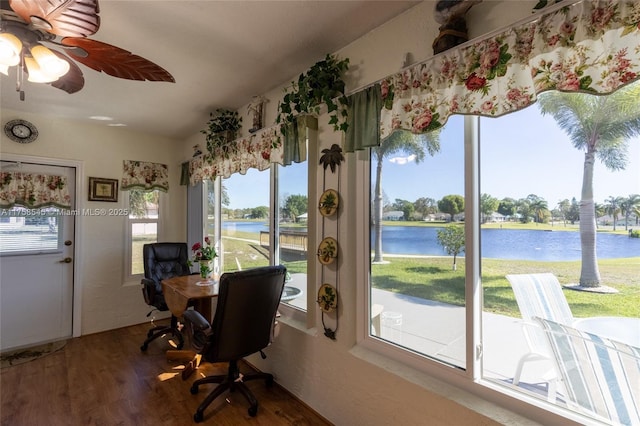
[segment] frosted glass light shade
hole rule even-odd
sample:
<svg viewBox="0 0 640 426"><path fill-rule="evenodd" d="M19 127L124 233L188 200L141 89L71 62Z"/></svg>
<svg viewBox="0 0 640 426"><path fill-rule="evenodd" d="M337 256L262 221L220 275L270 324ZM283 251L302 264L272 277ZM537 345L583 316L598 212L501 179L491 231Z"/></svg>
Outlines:
<svg viewBox="0 0 640 426"><path fill-rule="evenodd" d="M20 63L20 55L22 48L22 43L17 37L12 34L8 33L0 33L0 65L9 66L14 66Z"/></svg>
<svg viewBox="0 0 640 426"><path fill-rule="evenodd" d="M40 67L35 59L30 57L25 57L24 59L28 74L28 81L38 83L49 83L54 81L58 79L58 76L53 76L44 72Z"/></svg>
<svg viewBox="0 0 640 426"><path fill-rule="evenodd" d="M41 45L37 45L29 49L33 57L38 64L41 72L46 75L51 77L55 77L54 80L64 75L69 71L70 67L69 63L55 55L51 50Z"/></svg>

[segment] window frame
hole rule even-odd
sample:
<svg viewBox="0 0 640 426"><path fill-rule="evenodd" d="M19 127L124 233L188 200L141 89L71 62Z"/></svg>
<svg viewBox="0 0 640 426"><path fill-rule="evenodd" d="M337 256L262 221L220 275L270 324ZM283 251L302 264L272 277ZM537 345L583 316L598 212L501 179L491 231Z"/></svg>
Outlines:
<svg viewBox="0 0 640 426"><path fill-rule="evenodd" d="M133 263L132 258L133 254L132 247L133 240L132 235L132 225L138 223L156 223L157 233L157 242L163 241L164 233L164 226L163 214L167 209L167 198L164 192L156 189L159 195L158 200L158 217L155 219L151 218L131 218L128 213L125 217L125 252L124 261L123 278L125 282L138 281L143 278L144 273L132 274L131 272ZM130 191L123 191L123 202L130 210Z"/></svg>
<svg viewBox="0 0 640 426"><path fill-rule="evenodd" d="M449 390L447 397L467 403L466 397L457 395L460 389L502 406L545 424L573 421L577 424L599 424L589 417L507 387L482 378L482 294L480 260L480 144L479 136L480 116L464 116L464 152L465 236L465 247L466 369L453 366L401 347L371 334L371 287L370 209L371 203L371 162L370 149L355 153L358 161L354 162L357 183L351 205L358 220L355 227L356 255L356 291L358 303L356 343L353 353L369 360L382 356L385 360L384 365L378 361L371 362L403 377L415 376L412 381L436 393L443 394L443 384L457 388Z"/></svg>
<svg viewBox="0 0 640 426"><path fill-rule="evenodd" d="M278 163L273 163L269 169L269 186L270 190L269 203L269 229L270 235L269 264L273 265L279 262L279 240L278 236L279 228L278 218L280 213L279 196ZM304 295L307 299L307 311L303 310L295 306L281 302L279 310L282 320L297 328L304 329L312 329L315 325L313 321L315 314L315 291L306 291ZM207 185L213 185L216 194L215 205L216 216L214 220L216 231L214 242L216 248L222 247L221 234L221 191L222 179L218 176L213 180L209 180L210 184L202 184L202 190L198 192L201 198L203 214L201 227L202 232L206 234L207 194L206 195ZM307 195L309 200L308 217L309 223L314 223L317 214L313 208L311 200L316 198L315 184L316 180L315 171L311 166L319 156L315 153L308 152L306 163L308 176L307 189ZM312 252L308 251L307 256L307 290L316 272L315 264L313 260ZM308 247L315 247L316 241L314 232L308 232ZM225 260L219 257L217 260L221 268ZM195 208L195 204L190 204L188 208ZM131 246L132 241L128 240L127 247Z"/></svg>

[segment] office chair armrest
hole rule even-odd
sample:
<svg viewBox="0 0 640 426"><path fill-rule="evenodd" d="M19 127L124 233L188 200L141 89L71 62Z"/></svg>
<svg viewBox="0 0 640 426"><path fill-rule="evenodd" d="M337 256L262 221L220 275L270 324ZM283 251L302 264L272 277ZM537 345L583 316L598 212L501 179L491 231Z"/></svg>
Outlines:
<svg viewBox="0 0 640 426"><path fill-rule="evenodd" d="M188 310L184 312L183 316L185 320L192 324L193 330L200 332L210 328L210 324L198 311L192 310Z"/></svg>
<svg viewBox="0 0 640 426"><path fill-rule="evenodd" d="M210 324L199 312L190 309L184 312L183 316L186 328L188 332L191 345L198 353L203 353L209 341L209 338L212 332Z"/></svg>
<svg viewBox="0 0 640 426"><path fill-rule="evenodd" d="M157 290L155 282L152 279L142 278L141 282L142 286L142 291L145 302L149 305L153 305L154 301L156 300Z"/></svg>

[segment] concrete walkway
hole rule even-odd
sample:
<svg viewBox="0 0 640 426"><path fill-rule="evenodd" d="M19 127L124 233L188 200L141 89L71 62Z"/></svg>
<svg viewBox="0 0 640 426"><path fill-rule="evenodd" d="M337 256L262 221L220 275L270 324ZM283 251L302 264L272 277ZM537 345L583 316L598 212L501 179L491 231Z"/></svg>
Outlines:
<svg viewBox="0 0 640 426"><path fill-rule="evenodd" d="M372 288L372 303L382 305L380 337L453 365L465 367L465 308ZM483 377L509 384L514 376L519 359L529 351L524 335L520 318L484 312L483 317ZM544 377L553 367L548 361L526 363L521 379L523 386L545 383Z"/></svg>
<svg viewBox="0 0 640 426"><path fill-rule="evenodd" d="M372 289L372 304L382 305L380 317L380 330L375 333L385 339L455 366L465 367L465 308L378 289ZM484 377L504 383L511 383L520 358L529 352L519 318L484 312L483 317L483 356ZM541 361L525 364L521 380L523 389L534 387L534 392L539 393L538 388L543 388L546 393L546 384L543 378L553 368L549 362ZM292 274L292 280L285 284L302 290L301 296L287 303L306 310L306 274Z"/></svg>

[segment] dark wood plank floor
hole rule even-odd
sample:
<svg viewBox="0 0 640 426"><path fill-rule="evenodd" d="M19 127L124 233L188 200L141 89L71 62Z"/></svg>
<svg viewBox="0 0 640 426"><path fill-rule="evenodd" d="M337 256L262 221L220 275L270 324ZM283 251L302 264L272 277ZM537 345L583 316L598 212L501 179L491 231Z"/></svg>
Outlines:
<svg viewBox="0 0 640 426"><path fill-rule="evenodd" d="M33 361L0 370L1 424L9 426L104 425L193 425L193 415L197 407L214 385L202 386L198 394L192 395L189 390L192 382L203 375L225 374L227 364L202 363L197 371L184 381L181 376L183 362L167 361L166 350L170 349L165 340L151 342L146 354L139 351L150 325L145 324L71 339L62 350ZM215 401L205 412L203 424L230 425L331 425L329 423L277 385L267 389L263 381L252 381L247 383L259 401L258 415L252 418L247 414L248 404L239 392L227 393ZM240 370L250 372L249 366L243 365Z"/></svg>

